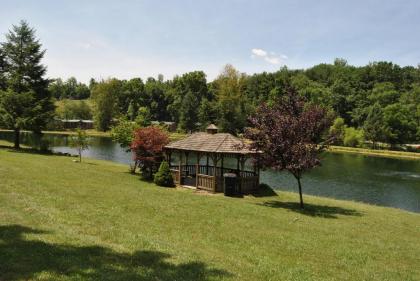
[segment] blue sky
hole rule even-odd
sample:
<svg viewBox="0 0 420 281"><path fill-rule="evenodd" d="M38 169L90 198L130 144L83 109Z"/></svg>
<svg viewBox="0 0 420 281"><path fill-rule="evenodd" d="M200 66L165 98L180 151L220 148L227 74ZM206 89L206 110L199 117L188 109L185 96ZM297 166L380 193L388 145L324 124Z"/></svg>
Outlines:
<svg viewBox="0 0 420 281"><path fill-rule="evenodd" d="M210 1L95 1L82 0L57 1L18 1L0 0L0 41L11 26L24 18L37 30L37 34L47 51L44 62L48 67L48 77L67 77L74 76L85 83L90 77L101 78L115 77L123 79L138 77L146 78L161 73L167 78L193 70L204 70L210 80L214 79L226 63L231 63L239 70L250 74L263 71L274 71L285 65L291 68L305 68L323 62L331 62L338 57L347 59L350 64L361 65L380 60L392 61L401 65L417 65L420 61L420 1L370 1L366 0L340 1L321 0L317 1L263 1L216 0Z"/></svg>

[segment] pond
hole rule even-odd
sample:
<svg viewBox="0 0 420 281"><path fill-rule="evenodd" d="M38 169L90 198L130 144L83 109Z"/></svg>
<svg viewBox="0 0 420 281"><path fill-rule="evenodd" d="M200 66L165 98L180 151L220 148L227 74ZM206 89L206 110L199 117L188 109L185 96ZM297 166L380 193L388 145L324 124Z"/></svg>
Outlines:
<svg viewBox="0 0 420 281"><path fill-rule="evenodd" d="M326 153L323 157L323 166L314 169L303 176L303 190L305 194L315 195L340 199L358 201L378 205L394 207L416 212L420 212L420 160L406 160L340 153ZM109 160L122 163L131 163L131 154L126 152L109 138L105 137L91 137L91 144L89 149L84 152L84 156L98 159ZM276 189L297 192L296 180L286 172L269 171L261 172L261 182L266 183ZM50 143L53 151L76 154L75 150L68 147L69 137L64 135L49 135L43 135ZM22 133L22 144L35 145L40 142L30 133ZM12 134L7 132L0 132L0 139L13 140Z"/></svg>

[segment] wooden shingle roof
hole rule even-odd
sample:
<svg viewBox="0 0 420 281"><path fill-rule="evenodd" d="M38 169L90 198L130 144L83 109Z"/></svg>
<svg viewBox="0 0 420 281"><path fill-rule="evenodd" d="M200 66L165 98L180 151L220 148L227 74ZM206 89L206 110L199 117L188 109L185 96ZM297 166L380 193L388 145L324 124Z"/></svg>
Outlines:
<svg viewBox="0 0 420 281"><path fill-rule="evenodd" d="M230 134L226 133L221 133L211 134L203 132L199 132L191 135L184 139L172 142L164 147L168 149L173 149L189 151L207 152L216 153L230 153L245 154L254 153L254 152L244 147L244 142L240 139Z"/></svg>

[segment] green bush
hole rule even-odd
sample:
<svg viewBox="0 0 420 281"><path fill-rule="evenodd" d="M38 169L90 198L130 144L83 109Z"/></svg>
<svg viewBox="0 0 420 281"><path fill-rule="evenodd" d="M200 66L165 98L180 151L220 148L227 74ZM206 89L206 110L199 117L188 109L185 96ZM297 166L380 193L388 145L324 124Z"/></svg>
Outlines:
<svg viewBox="0 0 420 281"><path fill-rule="evenodd" d="M333 143L337 145L342 145L343 143L345 132L345 131L347 127L344 122L344 119L342 118L336 118L334 121L333 125L330 127L329 132L329 136L333 139Z"/></svg>
<svg viewBox="0 0 420 281"><path fill-rule="evenodd" d="M170 171L169 164L165 161L163 161L160 166L158 172L155 174L154 179L155 184L160 185L158 186L173 187L174 185L174 183L172 175Z"/></svg>
<svg viewBox="0 0 420 281"><path fill-rule="evenodd" d="M363 130L359 130L352 127L347 127L349 128L345 128L344 140L343 141L344 146L356 147L360 147L363 145L364 139L364 135Z"/></svg>

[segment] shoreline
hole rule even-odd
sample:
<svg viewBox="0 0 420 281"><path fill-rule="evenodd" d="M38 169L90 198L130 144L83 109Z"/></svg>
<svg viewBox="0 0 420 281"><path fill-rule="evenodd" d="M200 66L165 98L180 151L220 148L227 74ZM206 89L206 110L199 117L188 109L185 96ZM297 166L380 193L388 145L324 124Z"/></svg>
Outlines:
<svg viewBox="0 0 420 281"><path fill-rule="evenodd" d="M365 148L361 148L338 146L329 146L326 152L339 153L348 153L365 155L379 157L400 159L415 160L420 160L420 152L411 152L391 150L377 150ZM87 135L93 137L111 137L110 131L105 132L101 132L96 130L86 130ZM42 131L43 134L58 135L66 135L68 136L77 134L75 131ZM183 137L184 135L180 133L169 133L169 137L172 141L177 140ZM4 129L0 129L0 132L13 132L13 130ZM20 132L30 132L32 131L23 130Z"/></svg>
<svg viewBox="0 0 420 281"><path fill-rule="evenodd" d="M104 132L98 131L94 129L90 129L85 131L87 135L87 136L94 137L104 137L111 138L111 132L109 131ZM77 134L77 132L76 131L72 131L68 130L70 131L42 131L42 134L51 135L61 135L72 136ZM177 140L185 136L183 135L185 134L173 132L168 134L171 141ZM0 129L0 132L13 132L13 130L5 129ZM32 132L31 131L25 130L21 130L21 132L28 133Z"/></svg>
<svg viewBox="0 0 420 281"><path fill-rule="evenodd" d="M414 152L410 152L390 150L377 150L362 148L347 147L337 146L331 146L325 151L333 153L345 153L358 154L377 157L390 158L398 159L413 160L420 160L420 153Z"/></svg>

